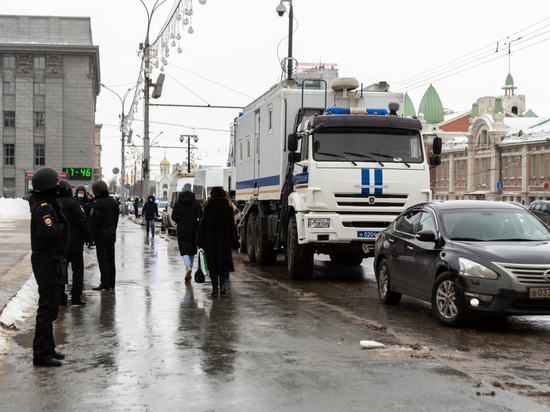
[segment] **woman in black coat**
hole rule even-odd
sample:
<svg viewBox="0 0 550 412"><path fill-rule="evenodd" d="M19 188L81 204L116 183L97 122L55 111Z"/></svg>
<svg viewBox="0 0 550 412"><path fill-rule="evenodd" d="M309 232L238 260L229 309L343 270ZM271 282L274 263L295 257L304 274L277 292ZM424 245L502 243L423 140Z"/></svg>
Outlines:
<svg viewBox="0 0 550 412"><path fill-rule="evenodd" d="M211 198L209 199L204 207L204 215L199 227L198 239L197 244L200 248L204 249L212 283L212 296L217 296L219 282L221 295L226 295L225 282L225 273L234 271L232 256L232 249L236 251L239 247L238 237L234 220L233 210L226 198L224 189L220 187L213 187L210 194Z"/></svg>
<svg viewBox="0 0 550 412"><path fill-rule="evenodd" d="M197 247L196 243L198 226L202 213L202 209L199 202L195 199L195 195L190 191L192 186L188 183L184 185L183 190L178 196L178 200L175 204L170 218L177 224L176 230L180 255L182 256L186 271L185 281L191 280L191 274L194 260L194 256L197 252Z"/></svg>

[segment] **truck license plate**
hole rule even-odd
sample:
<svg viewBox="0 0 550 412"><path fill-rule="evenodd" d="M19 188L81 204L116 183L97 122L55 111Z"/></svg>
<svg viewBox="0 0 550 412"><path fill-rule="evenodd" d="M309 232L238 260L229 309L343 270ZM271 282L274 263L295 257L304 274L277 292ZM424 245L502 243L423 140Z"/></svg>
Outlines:
<svg viewBox="0 0 550 412"><path fill-rule="evenodd" d="M529 288L529 298L532 299L550 299L550 287L543 287L539 288Z"/></svg>
<svg viewBox="0 0 550 412"><path fill-rule="evenodd" d="M360 238L375 238L378 233L378 231L358 231L357 233L357 237Z"/></svg>

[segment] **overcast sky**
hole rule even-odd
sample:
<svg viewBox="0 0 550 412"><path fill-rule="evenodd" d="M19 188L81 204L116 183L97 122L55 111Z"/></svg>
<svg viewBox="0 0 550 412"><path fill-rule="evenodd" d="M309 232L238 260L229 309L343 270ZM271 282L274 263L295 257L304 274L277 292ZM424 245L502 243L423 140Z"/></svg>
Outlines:
<svg viewBox="0 0 550 412"><path fill-rule="evenodd" d="M547 0L525 0L514 3L493 0L449 2L437 0L398 0L383 2L348 0L293 0L294 16L293 57L304 63L337 63L340 77L355 77L365 85L384 80L396 91L408 92L416 108L429 85L433 83L444 105L457 111L469 109L479 96L500 96L510 66L518 93L526 96L527 106L540 116L550 116L550 73L547 68L550 45L550 9ZM204 6L193 0L192 35L180 29L182 54L171 47L162 97L152 103L223 106L245 106L280 80L282 75L279 61L287 55L289 14L279 17L275 11L280 0L207 0ZM145 40L148 20L145 8L139 0L25 0L17 2L2 2L1 14L34 15L86 16L91 18L93 42L99 46L101 82L122 95L137 82L140 64L137 45ZM169 163L183 162L187 158L186 146L179 142L179 134L196 134L201 158L206 162L218 162L224 158L229 142L229 123L238 113L239 109L211 109L150 107L150 138L156 145L178 147L166 149ZM104 88L98 98L96 122L102 124L102 166L108 179L114 167L120 167L120 134L119 129L120 99ZM153 13L150 29L151 42L158 36L176 1L168 0ZM133 143L141 150L143 130L143 108L141 104L132 127L134 131ZM152 180L158 171L164 149L151 148ZM133 102L131 93L125 105L126 112ZM144 0L150 11L156 0ZM160 72L156 69L151 77L155 80ZM127 160L127 167L133 167L132 160Z"/></svg>

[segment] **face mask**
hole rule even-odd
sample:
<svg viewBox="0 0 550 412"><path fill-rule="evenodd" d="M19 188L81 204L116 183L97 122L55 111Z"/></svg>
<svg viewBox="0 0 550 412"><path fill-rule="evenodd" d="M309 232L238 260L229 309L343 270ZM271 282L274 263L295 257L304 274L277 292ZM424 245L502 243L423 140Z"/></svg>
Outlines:
<svg viewBox="0 0 550 412"><path fill-rule="evenodd" d="M150 199L151 204L153 201L153 199Z"/></svg>
<svg viewBox="0 0 550 412"><path fill-rule="evenodd" d="M78 193L77 196L79 199L83 199L84 198L84 194L80 193Z"/></svg>

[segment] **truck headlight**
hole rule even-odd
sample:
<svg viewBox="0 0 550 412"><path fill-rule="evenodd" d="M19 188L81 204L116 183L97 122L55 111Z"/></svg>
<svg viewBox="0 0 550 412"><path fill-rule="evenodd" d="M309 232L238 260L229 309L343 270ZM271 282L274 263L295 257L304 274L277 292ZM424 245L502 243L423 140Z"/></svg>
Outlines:
<svg viewBox="0 0 550 412"><path fill-rule="evenodd" d="M330 227L330 218L308 218L308 228L321 228L325 229Z"/></svg>
<svg viewBox="0 0 550 412"><path fill-rule="evenodd" d="M489 279L497 279L498 275L492 270L478 263L462 257L460 257L459 260L460 269L459 274L463 276L471 277L475 277Z"/></svg>

